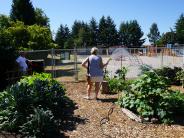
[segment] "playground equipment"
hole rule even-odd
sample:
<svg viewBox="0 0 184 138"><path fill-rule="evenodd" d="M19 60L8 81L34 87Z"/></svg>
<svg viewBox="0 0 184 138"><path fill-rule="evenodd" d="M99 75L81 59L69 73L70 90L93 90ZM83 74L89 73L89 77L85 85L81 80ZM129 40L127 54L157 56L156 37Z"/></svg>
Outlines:
<svg viewBox="0 0 184 138"><path fill-rule="evenodd" d="M156 56L157 54L157 47L153 46L147 46L147 52L148 50L147 55L147 56L151 57L152 56Z"/></svg>
<svg viewBox="0 0 184 138"><path fill-rule="evenodd" d="M173 51L171 50L173 49L168 48L163 48L163 55L168 56L175 56L177 54Z"/></svg>

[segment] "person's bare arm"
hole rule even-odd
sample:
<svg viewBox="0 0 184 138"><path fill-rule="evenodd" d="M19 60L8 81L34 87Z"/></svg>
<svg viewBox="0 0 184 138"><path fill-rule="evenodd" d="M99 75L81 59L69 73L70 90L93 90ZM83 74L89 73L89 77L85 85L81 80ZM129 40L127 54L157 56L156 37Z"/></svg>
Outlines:
<svg viewBox="0 0 184 138"><path fill-rule="evenodd" d="M87 69L88 68L87 64L89 57L88 57L82 62L81 66L82 64L82 68L83 67Z"/></svg>
<svg viewBox="0 0 184 138"><path fill-rule="evenodd" d="M101 57L100 66L102 68L103 68L108 65L108 64L111 59L109 58L107 62L104 64L103 65L102 59Z"/></svg>

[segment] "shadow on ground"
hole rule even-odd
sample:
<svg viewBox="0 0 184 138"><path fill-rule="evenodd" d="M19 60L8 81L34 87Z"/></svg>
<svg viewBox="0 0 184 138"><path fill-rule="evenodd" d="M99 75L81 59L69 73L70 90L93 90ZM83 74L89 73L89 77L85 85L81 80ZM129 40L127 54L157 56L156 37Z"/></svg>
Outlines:
<svg viewBox="0 0 184 138"><path fill-rule="evenodd" d="M98 100L105 103L105 102L108 103L113 103L117 102L117 98L108 98L106 99L98 98Z"/></svg>
<svg viewBox="0 0 184 138"><path fill-rule="evenodd" d="M174 118L174 123L173 124L184 126L184 115L175 115Z"/></svg>

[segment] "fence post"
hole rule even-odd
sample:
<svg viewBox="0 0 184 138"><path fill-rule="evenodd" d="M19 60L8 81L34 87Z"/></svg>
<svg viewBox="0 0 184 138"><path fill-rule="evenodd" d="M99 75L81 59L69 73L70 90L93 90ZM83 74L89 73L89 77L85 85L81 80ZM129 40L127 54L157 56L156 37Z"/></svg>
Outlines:
<svg viewBox="0 0 184 138"><path fill-rule="evenodd" d="M75 76L75 81L78 81L78 73L77 60L77 50L75 45L74 50L74 62Z"/></svg>
<svg viewBox="0 0 184 138"><path fill-rule="evenodd" d="M53 78L57 77L55 75L55 51L52 47L51 52L51 58L53 59L51 59L52 73L52 78Z"/></svg>
<svg viewBox="0 0 184 138"><path fill-rule="evenodd" d="M161 54L161 67L163 67L163 57L164 49L162 47Z"/></svg>

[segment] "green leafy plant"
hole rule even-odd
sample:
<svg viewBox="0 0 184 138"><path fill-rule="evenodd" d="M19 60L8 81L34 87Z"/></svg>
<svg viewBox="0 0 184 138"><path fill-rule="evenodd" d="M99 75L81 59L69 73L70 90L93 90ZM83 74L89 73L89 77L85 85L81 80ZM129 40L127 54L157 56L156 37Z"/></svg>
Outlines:
<svg viewBox="0 0 184 138"><path fill-rule="evenodd" d="M109 79L108 82L109 89L111 93L117 93L122 91L123 89L124 91L125 84L124 86L125 82L126 81L120 81L120 80L116 78L111 78L113 79Z"/></svg>
<svg viewBox="0 0 184 138"><path fill-rule="evenodd" d="M167 77L169 81L168 80L168 84L173 85L173 84L176 85L180 85L180 81L177 80L177 75L176 75L178 71L181 71L183 69L179 67L169 68L171 67L164 67L160 69L156 69L154 70L159 76L166 77Z"/></svg>
<svg viewBox="0 0 184 138"><path fill-rule="evenodd" d="M111 93L115 93L122 92L124 90L128 89L129 84L127 80L126 82L126 75L128 71L129 70L125 67L122 67L122 68L116 71L116 73L117 75L112 78L110 78L107 71L106 72L105 78L108 82L109 89Z"/></svg>
<svg viewBox="0 0 184 138"><path fill-rule="evenodd" d="M184 87L184 70L181 70L177 72L176 75L177 81L178 79L181 83L182 81L182 87Z"/></svg>
<svg viewBox="0 0 184 138"><path fill-rule="evenodd" d="M44 110L42 107L41 109L37 108L33 110L35 112L28 117L27 118L27 122L22 125L20 131L23 135L25 137L30 137L43 138L58 137L60 136L59 129L52 113L50 110Z"/></svg>
<svg viewBox="0 0 184 138"><path fill-rule="evenodd" d="M123 68L117 70L116 73L118 78L123 80L127 79L125 78L128 71L129 70L125 67L121 67Z"/></svg>
<svg viewBox="0 0 184 138"><path fill-rule="evenodd" d="M21 133L22 132L20 128L20 126L26 126L24 127L31 125L31 128L37 129L40 131L34 120L35 117L29 120L27 117L32 117L33 111L36 117L37 116L40 115L40 118L45 116L50 117L49 113L45 111L49 110L53 116L54 117L50 119L52 120L56 120L56 126L60 126L65 119L66 118L63 118L69 109L70 109L74 107L74 103L65 95L65 91L66 91L63 85L52 79L50 74L43 73L41 74L35 74L32 76L25 77L2 93L0 95L0 129L5 131ZM47 135L47 134L44 129L43 135ZM29 122L27 125L27 121L31 121L32 119L31 124ZM35 110L38 106L40 110ZM33 130L29 130L30 134ZM47 124L47 122L43 123ZM45 121L47 120L42 120Z"/></svg>
<svg viewBox="0 0 184 138"><path fill-rule="evenodd" d="M153 118L157 118L161 122L165 123L169 123L173 122L173 117L175 113L179 114L183 113L184 105L184 94L183 94L179 92L170 90L168 87L166 79L162 77L157 76L154 72L147 72L141 76L132 83L131 87L127 93L123 93L121 97L118 102L121 107L123 107L127 108L145 118L147 118L150 120Z"/></svg>

